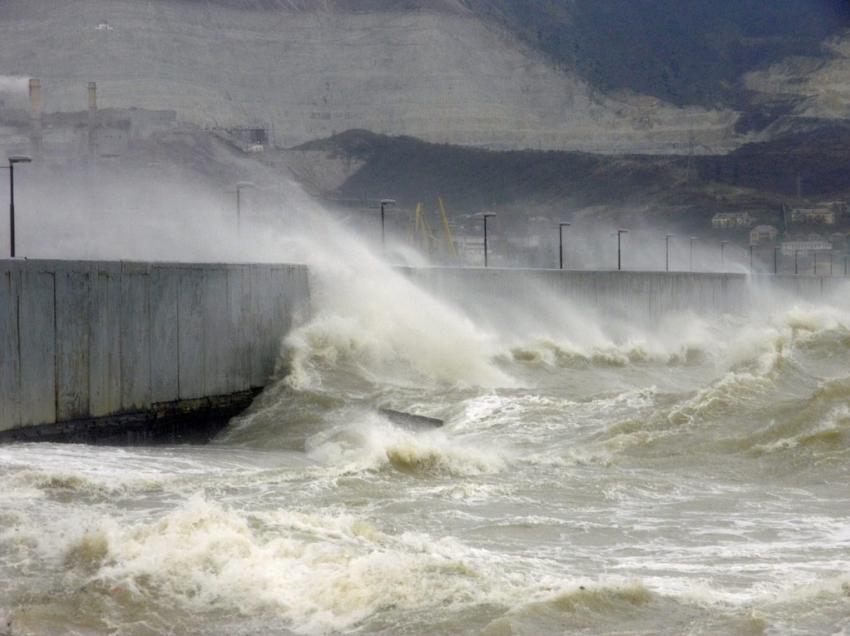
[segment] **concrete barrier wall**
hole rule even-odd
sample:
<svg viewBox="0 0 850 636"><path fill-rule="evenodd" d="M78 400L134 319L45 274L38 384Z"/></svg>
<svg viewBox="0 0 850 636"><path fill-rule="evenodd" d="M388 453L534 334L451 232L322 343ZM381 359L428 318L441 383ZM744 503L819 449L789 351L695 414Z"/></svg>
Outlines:
<svg viewBox="0 0 850 636"><path fill-rule="evenodd" d="M0 269L0 431L156 409L157 405L235 394L264 386L274 371L281 339L310 304L307 267L294 265L211 265L152 263L3 260Z"/></svg>
<svg viewBox="0 0 850 636"><path fill-rule="evenodd" d="M585 307L618 316L637 323L655 324L663 317L677 312L692 311L703 314L742 313L760 309L768 310L771 303L793 301L825 302L846 292L850 284L846 278L836 277L749 275L718 273L531 270L514 269L411 268L404 270L413 282L454 302L476 317L481 317L502 307L520 306L527 312L542 311L555 300L568 302L579 308Z"/></svg>
<svg viewBox="0 0 850 636"><path fill-rule="evenodd" d="M220 426L250 403L251 391L264 386L275 371L281 340L297 321L308 318L310 290L307 267L295 265L238 265L2 260L0 272L0 440L39 439L122 442L122 431L136 431L125 443L149 443L155 433L184 414L201 413L178 436L158 437L168 442L181 439L214 417ZM848 279L837 277L748 276L737 274L434 268L402 269L414 283L464 308L473 319L510 319L514 307L526 316L548 311L554 301L615 315L629 321L654 324L670 313L690 311L706 314L770 311L772 303L794 301L825 302L848 295ZM220 396L239 396L238 400L209 401ZM210 428L201 431L209 438L215 431ZM59 433L55 427L71 422ZM121 414L143 415L133 419Z"/></svg>

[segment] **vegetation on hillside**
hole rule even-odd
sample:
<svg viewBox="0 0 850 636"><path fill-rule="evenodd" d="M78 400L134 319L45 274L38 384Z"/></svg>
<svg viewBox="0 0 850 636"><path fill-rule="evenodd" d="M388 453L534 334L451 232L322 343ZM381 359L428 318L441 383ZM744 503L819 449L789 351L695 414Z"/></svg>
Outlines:
<svg viewBox="0 0 850 636"><path fill-rule="evenodd" d="M744 96L738 81L743 73L772 64L788 56L817 55L824 40L850 27L850 5L844 0L726 0L719 2L668 0L539 0L465 0L472 9L491 23L515 33L530 46L542 51L556 63L577 72L602 91L626 90L651 95L681 105L687 104L743 106Z"/></svg>

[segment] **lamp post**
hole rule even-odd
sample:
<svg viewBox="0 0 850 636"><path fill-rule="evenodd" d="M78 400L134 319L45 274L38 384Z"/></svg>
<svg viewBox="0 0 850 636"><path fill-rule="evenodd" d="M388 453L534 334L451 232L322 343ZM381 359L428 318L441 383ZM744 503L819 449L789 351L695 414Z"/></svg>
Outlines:
<svg viewBox="0 0 850 636"><path fill-rule="evenodd" d="M32 161L31 156L21 155L12 155L8 157L9 165L8 167L10 176L10 257L15 258L15 219L14 196L14 164L19 163L28 163Z"/></svg>
<svg viewBox="0 0 850 636"><path fill-rule="evenodd" d="M570 222L560 222L559 225L559 269L563 270L563 233L562 231L564 226L570 226Z"/></svg>
<svg viewBox="0 0 850 636"><path fill-rule="evenodd" d="M380 201L381 219L381 228L382 246L382 250L385 251L385 208L390 205L395 205L396 201L391 199L384 199Z"/></svg>
<svg viewBox="0 0 850 636"><path fill-rule="evenodd" d="M689 267L690 271L693 271L693 249L694 241L698 240L698 237L691 236L690 239L690 246Z"/></svg>
<svg viewBox="0 0 850 636"><path fill-rule="evenodd" d="M799 250L795 249L795 275L799 274L798 273L798 258Z"/></svg>
<svg viewBox="0 0 850 636"><path fill-rule="evenodd" d="M237 235L240 236L241 234L241 190L250 188L254 187L254 183L245 181L241 181L236 184L237 213Z"/></svg>
<svg viewBox="0 0 850 636"><path fill-rule="evenodd" d="M749 247L750 249L750 270L751 276L754 272L754 260L753 256L755 244L751 243Z"/></svg>
<svg viewBox="0 0 850 636"><path fill-rule="evenodd" d="M781 249L781 247L779 246L774 246L773 250L774 254L774 274L778 274L778 253Z"/></svg>
<svg viewBox="0 0 850 636"><path fill-rule="evenodd" d="M721 241L721 268L722 272L725 272L725 246L730 242L723 240L725 241Z"/></svg>
<svg viewBox="0 0 850 636"><path fill-rule="evenodd" d="M671 234L667 234L665 238L666 242L665 263L665 271L669 271L669 240L676 235Z"/></svg>
<svg viewBox="0 0 850 636"><path fill-rule="evenodd" d="M486 269L488 266L488 250L487 227L487 219L490 217L495 217L496 213L488 212L490 213L483 213L482 217L484 222L484 264Z"/></svg>
<svg viewBox="0 0 850 636"><path fill-rule="evenodd" d="M618 266L617 268L619 272L621 269L621 238L622 234L628 233L628 230L624 229L620 229L617 231L618 245Z"/></svg>

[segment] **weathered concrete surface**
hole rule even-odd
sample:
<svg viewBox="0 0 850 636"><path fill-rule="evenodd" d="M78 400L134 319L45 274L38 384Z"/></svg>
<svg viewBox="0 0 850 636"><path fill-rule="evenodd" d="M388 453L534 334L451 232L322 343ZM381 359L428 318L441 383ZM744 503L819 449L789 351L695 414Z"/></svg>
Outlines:
<svg viewBox="0 0 850 636"><path fill-rule="evenodd" d="M181 417L206 431L214 420L224 421L249 403L251 392L265 385L274 372L281 339L309 306L307 268L296 265L215 265L150 263L2 260L0 272L0 439L78 439L86 441L113 437L139 441L188 439L196 434L175 428ZM61 422L62 428L47 428Z"/></svg>
<svg viewBox="0 0 850 636"><path fill-rule="evenodd" d="M202 444L209 441L226 426L230 419L249 407L257 391L247 391L229 395L157 404L152 404L150 409L97 417L87 417L44 425L22 427L0 432L0 441L76 443L119 446L170 444Z"/></svg>

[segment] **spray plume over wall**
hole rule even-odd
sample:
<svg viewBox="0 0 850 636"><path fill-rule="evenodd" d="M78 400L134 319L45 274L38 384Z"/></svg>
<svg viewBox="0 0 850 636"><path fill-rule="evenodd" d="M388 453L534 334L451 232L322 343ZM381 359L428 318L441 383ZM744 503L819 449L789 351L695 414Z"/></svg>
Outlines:
<svg viewBox="0 0 850 636"><path fill-rule="evenodd" d="M302 262L310 266L313 316L287 338L287 385L297 390L316 388L336 365L368 383L437 384L509 387L529 381L516 375L516 359L535 359L545 366L571 359L623 361L646 358L670 361L683 360L717 335L707 316L698 318L694 312L723 309L711 295L693 292L700 280L678 276L682 290L668 292L695 298L653 324L654 316L641 316L636 304L650 291L623 286L620 299L603 306L580 293L564 294L557 271L531 277L519 271L465 273L441 275L422 267L425 259L393 238L381 249L379 213L342 217L326 210L271 170L261 172L253 165L254 187L242 191L238 211L235 184L240 177L205 182L165 162L149 161L131 174L105 164L97 173L83 170L49 174L34 163L21 169L18 190L18 254L31 258L179 261L184 262ZM658 251L646 238L658 233L640 229L624 236L623 262L657 269ZM608 241L608 257L616 258L616 235L597 230L599 244ZM570 237L568 261L581 257ZM748 296L745 278L729 279ZM773 302L766 294L758 299L761 309Z"/></svg>

